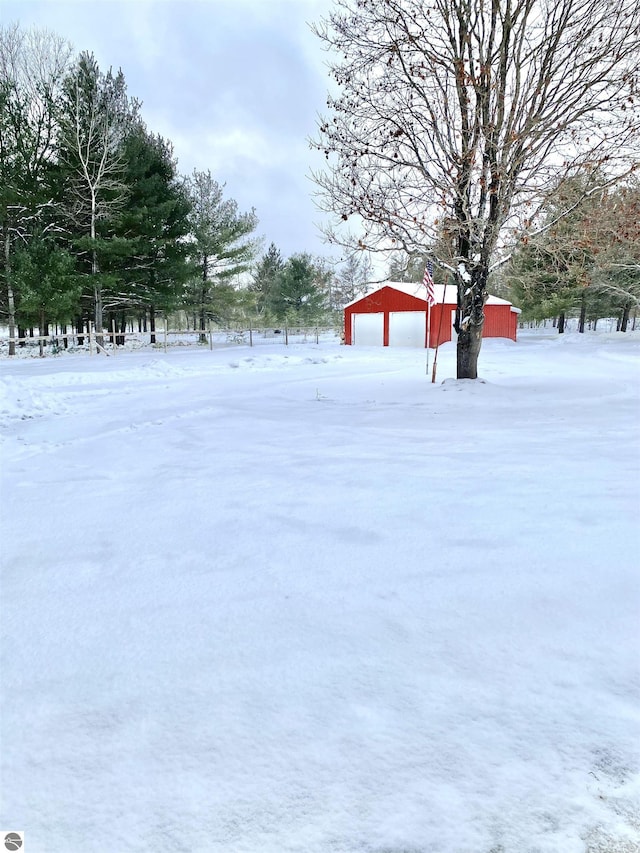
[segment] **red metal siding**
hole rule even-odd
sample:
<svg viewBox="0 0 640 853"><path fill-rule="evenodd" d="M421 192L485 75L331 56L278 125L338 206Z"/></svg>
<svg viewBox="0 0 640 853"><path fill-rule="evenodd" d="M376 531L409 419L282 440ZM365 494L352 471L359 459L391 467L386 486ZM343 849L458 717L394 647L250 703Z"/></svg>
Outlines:
<svg viewBox="0 0 640 853"><path fill-rule="evenodd" d="M511 305L485 305L485 322L483 332L483 337L502 337L516 341L517 314L511 311Z"/></svg>
<svg viewBox="0 0 640 853"><path fill-rule="evenodd" d="M425 300L384 285L377 291L364 297L346 308L344 312L344 336L345 344L352 345L352 316L355 314L384 312L384 325L383 346L389 346L389 313L400 311L426 311L427 307ZM486 305L483 337L504 337L515 341L518 315L512 311L510 304L504 305ZM431 348L451 340L451 316L456 303L438 304L431 308Z"/></svg>
<svg viewBox="0 0 640 853"><path fill-rule="evenodd" d="M346 345L352 344L352 318L353 314L384 312L384 346L389 346L389 313L397 311L426 311L427 306L425 300L385 286L346 308L344 312L344 337ZM438 331L440 331L440 344L451 340L451 311L456 305L443 305L433 305L431 312L431 346L436 347ZM440 317L444 307L444 315L441 322Z"/></svg>

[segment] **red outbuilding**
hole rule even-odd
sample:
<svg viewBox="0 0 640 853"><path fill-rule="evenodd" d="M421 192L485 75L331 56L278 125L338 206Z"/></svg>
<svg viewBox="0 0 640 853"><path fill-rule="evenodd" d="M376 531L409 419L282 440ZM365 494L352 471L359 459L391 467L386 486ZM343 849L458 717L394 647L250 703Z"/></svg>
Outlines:
<svg viewBox="0 0 640 853"><path fill-rule="evenodd" d="M431 307L429 329L429 342L427 342L427 306L425 288L422 283L389 282L350 303L344 308L344 338L346 344L376 346L434 347L455 338L454 322L456 306L456 290L454 286L435 285L436 304ZM521 311L506 300L490 295L484 307L485 317L483 338L500 337L516 340L518 317Z"/></svg>

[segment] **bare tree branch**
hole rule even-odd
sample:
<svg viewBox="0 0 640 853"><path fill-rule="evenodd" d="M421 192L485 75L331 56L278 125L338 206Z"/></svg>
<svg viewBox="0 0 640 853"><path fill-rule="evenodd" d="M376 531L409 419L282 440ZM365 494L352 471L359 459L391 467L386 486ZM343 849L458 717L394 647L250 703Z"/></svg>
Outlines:
<svg viewBox="0 0 640 853"><path fill-rule="evenodd" d="M463 0L336 0L334 13L312 29L337 58L330 67L340 93L328 99L330 116L320 121L318 138L311 144L327 156L328 169L314 173L320 206L337 216L327 235L330 240L347 243L336 227L355 216L364 222L363 246L371 250L403 249L409 253L430 251L446 222L453 241L458 294L458 374L475 376L489 270L526 229L538 227L541 204L550 190L583 169L605 169L610 182L638 167L637 51L640 17L636 2L589 0L488 0L479 4Z"/></svg>

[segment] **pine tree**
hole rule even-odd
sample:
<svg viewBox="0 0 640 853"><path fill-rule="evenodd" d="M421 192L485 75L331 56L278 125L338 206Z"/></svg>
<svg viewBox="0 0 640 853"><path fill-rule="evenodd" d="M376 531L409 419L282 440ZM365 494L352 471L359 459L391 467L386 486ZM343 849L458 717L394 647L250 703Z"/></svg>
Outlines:
<svg viewBox="0 0 640 853"><path fill-rule="evenodd" d="M246 213L239 213L237 201L223 198L224 186L217 183L209 172L195 170L187 182L188 195L192 206L189 216L191 240L189 247L191 260L198 272L191 281L187 296L189 306L197 312L200 329L204 334L207 318L222 322L229 314L230 304L233 300L233 288L229 280L247 271L256 252L257 244L250 236L255 230L258 222L254 209Z"/></svg>
<svg viewBox="0 0 640 853"><path fill-rule="evenodd" d="M558 188L549 199L544 212L546 227L533 239L525 239L504 272L516 300L523 309L525 318L538 320L557 316L559 332L563 332L565 318L573 314L579 317L578 329L583 333L587 321L619 314L621 328L625 330L631 307L640 303L640 268L638 250L638 190L634 181L615 189L586 195L584 186L594 178L590 172L578 175ZM559 218L558 210L572 205L572 213Z"/></svg>
<svg viewBox="0 0 640 853"><path fill-rule="evenodd" d="M267 251L262 257L253 272L249 289L255 296L256 311L259 316L263 317L268 310L273 292L277 285L278 278L284 267L283 257L273 241Z"/></svg>
<svg viewBox="0 0 640 853"><path fill-rule="evenodd" d="M181 298L183 286L193 273L193 267L188 262L188 246L186 238L190 230L189 217L191 206L183 180L179 177L171 143L159 136L151 134L140 119L134 121L123 145L122 152L124 167L122 178L128 192L117 217L116 230L123 240L121 254L113 259L112 269L116 271L121 285L119 299L111 302L113 316L118 311L120 331L124 331L123 324L127 311L134 310L148 314L150 321L151 341L155 343L155 315L157 310L167 312L176 306Z"/></svg>
<svg viewBox="0 0 640 853"><path fill-rule="evenodd" d="M74 318L81 291L81 284L75 269L75 259L51 237L40 235L32 239L17 250L14 256L13 271L18 292L20 296L17 318L21 327L38 325L40 330L40 352L43 352L42 336L47 334L48 324L54 322L65 325Z"/></svg>
<svg viewBox="0 0 640 853"><path fill-rule="evenodd" d="M322 272L309 254L303 253L291 256L287 261L277 277L276 285L271 293L270 300L270 310L279 321L288 321L307 322L318 319L324 307L323 302L323 296L320 286L322 279Z"/></svg>

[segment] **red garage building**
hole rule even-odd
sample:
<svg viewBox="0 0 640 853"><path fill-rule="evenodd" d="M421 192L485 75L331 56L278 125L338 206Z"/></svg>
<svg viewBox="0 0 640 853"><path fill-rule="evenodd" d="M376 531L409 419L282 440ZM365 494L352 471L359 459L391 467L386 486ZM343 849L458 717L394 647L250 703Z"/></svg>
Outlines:
<svg viewBox="0 0 640 853"><path fill-rule="evenodd" d="M427 304L424 284L418 283L390 282L350 303L344 308L344 336L346 344L419 347L427 347ZM436 304L431 307L430 330L430 346L434 347L455 337L453 326L456 307L456 290L454 286L435 285ZM503 337L515 341L520 310L506 300L490 295L485 305L485 322L482 337Z"/></svg>

